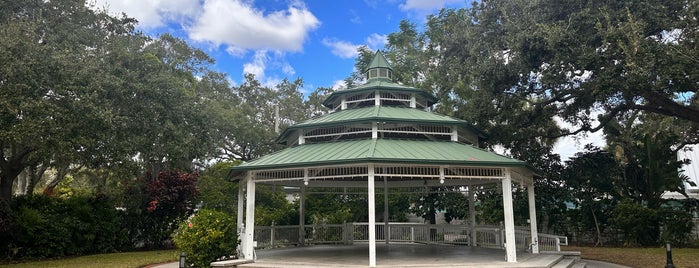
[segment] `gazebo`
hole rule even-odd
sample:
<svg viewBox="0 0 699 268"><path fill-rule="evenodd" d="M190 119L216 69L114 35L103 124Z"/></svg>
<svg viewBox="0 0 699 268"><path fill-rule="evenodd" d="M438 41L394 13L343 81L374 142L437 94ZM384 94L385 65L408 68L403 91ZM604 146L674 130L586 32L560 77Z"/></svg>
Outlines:
<svg viewBox="0 0 699 268"><path fill-rule="evenodd" d="M239 182L238 219L241 240L242 258L254 260L254 238L255 188L257 184L271 184L300 188L301 227L304 223L303 208L305 190L309 187L350 187L367 189L368 211L368 222L369 266L375 267L377 263L376 244L376 188L404 188L450 186L468 189L469 205L469 223L471 227L475 226L474 187L490 184L500 185L502 190L504 214L504 238L505 258L507 262L517 262L512 196L513 182L528 189L531 253L539 253L534 194L534 178L537 172L525 162L500 155L478 147L485 135L465 121L427 111L438 100L426 90L400 85L392 81L393 71L383 54L377 51L366 71L367 81L363 85L334 92L323 103L332 112L289 127L280 134L276 142L289 146L288 148L236 166L231 171L232 177ZM474 232L470 232L471 241L475 241ZM384 206L388 202L384 193Z"/></svg>

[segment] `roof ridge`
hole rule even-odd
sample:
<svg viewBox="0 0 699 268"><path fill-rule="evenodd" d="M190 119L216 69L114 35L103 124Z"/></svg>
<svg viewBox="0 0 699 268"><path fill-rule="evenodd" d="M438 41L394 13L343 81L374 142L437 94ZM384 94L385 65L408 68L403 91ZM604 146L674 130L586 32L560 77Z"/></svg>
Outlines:
<svg viewBox="0 0 699 268"><path fill-rule="evenodd" d="M367 153L366 157L369 158L373 158L375 155L376 146L379 139L377 137L376 139L372 139L372 141L368 150Z"/></svg>

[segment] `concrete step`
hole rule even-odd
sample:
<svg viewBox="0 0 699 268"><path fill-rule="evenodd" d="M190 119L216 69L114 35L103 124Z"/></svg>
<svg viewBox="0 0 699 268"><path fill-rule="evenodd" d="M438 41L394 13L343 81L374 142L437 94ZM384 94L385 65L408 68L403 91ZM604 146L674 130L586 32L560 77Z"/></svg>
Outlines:
<svg viewBox="0 0 699 268"><path fill-rule="evenodd" d="M575 264L576 260L575 258L568 257L564 257L551 267L552 268L569 268L573 266Z"/></svg>
<svg viewBox="0 0 699 268"><path fill-rule="evenodd" d="M580 260L576 261L574 265L570 268L586 268L586 263L582 261L578 261Z"/></svg>

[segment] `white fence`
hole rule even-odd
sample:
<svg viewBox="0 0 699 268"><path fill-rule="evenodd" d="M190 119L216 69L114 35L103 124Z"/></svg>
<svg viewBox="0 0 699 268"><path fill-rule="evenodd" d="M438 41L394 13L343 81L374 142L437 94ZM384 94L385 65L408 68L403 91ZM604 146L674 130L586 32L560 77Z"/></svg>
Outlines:
<svg viewBox="0 0 699 268"><path fill-rule="evenodd" d="M368 223L348 223L344 224L307 225L301 230L300 225L284 226L256 226L254 236L258 248L269 248L288 245L307 244L351 244L357 242L368 242ZM389 223L387 233L385 223L377 223L375 227L376 241L385 242L436 244L471 245L471 228L467 225L458 225L442 224L436 225L413 223ZM505 238L503 227L481 225L474 228L476 240L475 246L490 248L504 248ZM560 251L560 245L567 245L567 237L539 233L538 242L540 251ZM530 250L531 242L529 227L515 227L515 241L517 250Z"/></svg>

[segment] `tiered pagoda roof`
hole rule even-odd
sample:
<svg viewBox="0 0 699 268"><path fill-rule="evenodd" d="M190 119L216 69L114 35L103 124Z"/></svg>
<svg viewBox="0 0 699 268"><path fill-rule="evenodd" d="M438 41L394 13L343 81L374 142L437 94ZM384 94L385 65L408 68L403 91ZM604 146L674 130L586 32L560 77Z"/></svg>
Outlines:
<svg viewBox="0 0 699 268"><path fill-rule="evenodd" d="M466 121L426 111L438 100L426 90L401 85L392 81L392 70L382 53L377 52L366 72L368 81L363 85L333 92L323 104L330 108L332 112L289 127L275 141L290 147L280 151L234 167L233 172L238 171L363 163L380 163L446 165L493 166L521 167L532 170L525 162L496 154L477 147L485 135Z"/></svg>

